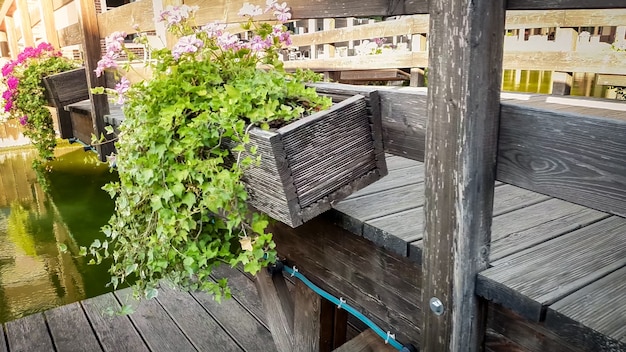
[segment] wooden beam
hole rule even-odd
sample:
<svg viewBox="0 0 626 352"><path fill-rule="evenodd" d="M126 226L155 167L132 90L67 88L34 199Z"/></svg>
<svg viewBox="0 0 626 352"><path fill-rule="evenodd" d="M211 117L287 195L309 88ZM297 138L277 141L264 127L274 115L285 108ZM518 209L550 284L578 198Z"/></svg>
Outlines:
<svg viewBox="0 0 626 352"><path fill-rule="evenodd" d="M395 20L334 29L321 32L301 34L292 36L292 46L300 46L311 45L312 42L317 45L322 44L342 42L348 40L352 40L371 39L377 37L384 37L402 35L417 33L426 33L428 30L428 15L414 15L408 17Z"/></svg>
<svg viewBox="0 0 626 352"><path fill-rule="evenodd" d="M626 76L620 75L607 75L601 74L597 76L597 84L601 85L620 86L626 86Z"/></svg>
<svg viewBox="0 0 626 352"><path fill-rule="evenodd" d="M295 296L293 342L293 351L312 352L316 352L320 351L320 326L321 300L320 296L307 287L302 281L296 279L295 291Z"/></svg>
<svg viewBox="0 0 626 352"><path fill-rule="evenodd" d="M28 5L26 0L17 0L17 5L20 13L20 17L21 23L20 25L22 37L26 46L34 46L34 39L32 29L32 25L30 19Z"/></svg>
<svg viewBox="0 0 626 352"><path fill-rule="evenodd" d="M474 294L477 273L488 266L491 221L495 175L495 162L498 128L505 7L505 0L483 1L461 0L453 2L445 0L432 0L430 4L430 34L428 112L429 125L426 136L425 219L423 271L424 320L421 351L480 351L485 333L486 306Z"/></svg>
<svg viewBox="0 0 626 352"><path fill-rule="evenodd" d="M79 18L79 22L83 35L84 64L87 74L88 87L92 88L100 86L105 86L105 76L97 77L94 71L101 56L100 36L99 31L96 12L95 3L89 0L79 0L78 8ZM106 95L92 94L90 89L89 96L90 94L92 121L94 134L99 137L102 134L106 135L105 129L104 116L110 112ZM96 148L101 161L106 161L106 157L115 151L113 143L105 143L99 144Z"/></svg>
<svg viewBox="0 0 626 352"><path fill-rule="evenodd" d="M340 347L334 350L334 352L393 352L398 351L390 345L384 343L384 342L375 332L370 329L367 329L356 337L351 340Z"/></svg>
<svg viewBox="0 0 626 352"><path fill-rule="evenodd" d="M277 348L278 352L289 352L294 351L294 340L293 336L294 328L294 303L286 284L282 273L271 274L266 270L261 270L256 276L256 283L258 292L263 304L266 313L267 323Z"/></svg>
<svg viewBox="0 0 626 352"><path fill-rule="evenodd" d="M54 47L58 49L59 47L59 42L55 24L54 17L53 0L40 0L39 5L40 14L42 19L43 19L45 32L46 40L49 43Z"/></svg>
<svg viewBox="0 0 626 352"><path fill-rule="evenodd" d="M576 0L508 0L506 5L508 10L540 10L571 9L599 9L626 8L626 2L619 0L596 0L592 1Z"/></svg>
<svg viewBox="0 0 626 352"><path fill-rule="evenodd" d="M17 39L17 34L15 28L14 21L12 17L7 16L3 19L6 25L8 41L10 51L10 55L12 58L16 58L19 52L19 49Z"/></svg>
<svg viewBox="0 0 626 352"><path fill-rule="evenodd" d="M523 11L507 11L505 27L507 29L539 28L552 27L568 27L591 26L617 26L626 24L626 9L613 9L601 10L596 9L594 10L549 10L539 11L535 10Z"/></svg>
<svg viewBox="0 0 626 352"><path fill-rule="evenodd" d="M145 0L130 3L110 10L98 15L97 20L99 29L100 37L103 38L116 31L122 31L130 34L138 32L132 27L137 24L142 31L151 31L155 29L155 19L152 1Z"/></svg>

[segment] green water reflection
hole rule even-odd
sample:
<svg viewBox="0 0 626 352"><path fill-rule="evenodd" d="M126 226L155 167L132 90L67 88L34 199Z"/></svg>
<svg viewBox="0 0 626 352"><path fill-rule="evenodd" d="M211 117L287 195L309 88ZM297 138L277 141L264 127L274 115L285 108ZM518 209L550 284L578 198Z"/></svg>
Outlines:
<svg viewBox="0 0 626 352"><path fill-rule="evenodd" d="M5 322L58 306L101 294L111 290L104 285L109 281L107 270L108 265L88 266L84 258L77 256L80 246L88 246L96 237L101 238L99 228L105 224L113 211L114 203L100 187L106 183L117 178L116 173L111 173L105 164L98 163L93 153L86 153L82 149L62 148L56 161L51 162L50 187L47 193L43 192L31 167L33 152L26 150L0 152L0 322ZM58 249L61 242L69 249L64 254Z"/></svg>

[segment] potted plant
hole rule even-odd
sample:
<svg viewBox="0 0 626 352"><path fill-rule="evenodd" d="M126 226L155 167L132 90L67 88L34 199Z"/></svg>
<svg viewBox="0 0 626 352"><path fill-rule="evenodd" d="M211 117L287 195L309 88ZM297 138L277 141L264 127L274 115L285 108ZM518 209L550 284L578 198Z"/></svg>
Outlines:
<svg viewBox="0 0 626 352"><path fill-rule="evenodd" d="M121 180L104 187L116 200L116 210L104 230L106 241L97 241L88 249L97 264L104 257L113 257L114 262L110 270L114 287L132 277L135 282L135 291L151 298L157 294L157 283L163 278L188 289L200 289L218 296L230 294L225 281L214 282L208 277L218 264L239 265L253 274L275 259L275 245L266 230L269 220L268 213L287 223L289 219L280 217L280 211L293 209L303 212L301 222L328 208L331 201L361 187L386 173L378 134L373 137L362 96L332 108L330 98L320 96L305 83L320 76L308 71L286 72L278 57L283 47L291 44L289 35L284 24L291 16L287 4L269 0L265 10L246 3L239 13L247 19L242 25L248 35L245 41L226 31L226 25L214 23L199 27L194 22L195 8L187 6L169 7L159 16L170 32L180 38L173 48L152 51L149 79L132 84L122 76L114 89L98 88L96 92L109 94L124 105L125 120L119 128L116 162ZM116 59L124 50L124 33L115 33L106 39L107 53L99 63L96 74L119 69ZM252 18L265 12L275 15L274 23L258 23ZM321 136L321 150L309 151L314 134ZM317 188L310 185L329 170L334 170L321 186ZM350 140L352 127L358 120L357 134ZM282 197L298 193L296 188L305 190L295 198ZM344 159L335 158L342 150ZM348 112L347 118L341 119L342 112ZM250 203L264 212L250 208ZM271 213L278 202L278 212ZM312 128L304 133L300 128ZM305 201L309 207L299 207Z"/></svg>
<svg viewBox="0 0 626 352"><path fill-rule="evenodd" d="M6 88L2 95L5 111L13 118L17 119L25 128L24 134L29 138L38 151L38 157L34 162L36 166L42 166L44 162L53 158L56 139L51 111L47 108L48 99L42 81L44 77L76 68L77 63L61 56L61 52L56 50L48 43L42 43L35 47L27 47L13 60L4 65L2 69L3 81Z"/></svg>

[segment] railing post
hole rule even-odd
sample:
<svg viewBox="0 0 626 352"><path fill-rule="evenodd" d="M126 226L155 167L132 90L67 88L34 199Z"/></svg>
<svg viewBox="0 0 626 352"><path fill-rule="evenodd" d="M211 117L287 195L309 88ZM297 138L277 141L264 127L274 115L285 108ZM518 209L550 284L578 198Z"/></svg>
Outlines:
<svg viewBox="0 0 626 352"><path fill-rule="evenodd" d="M474 294L476 274L488 266L499 111L505 13L505 0L482 1L462 0L430 0L428 120L426 141L425 220L422 299L424 306L422 338L422 351L429 352L451 351L481 351L484 334L486 313L484 303Z"/></svg>
<svg viewBox="0 0 626 352"><path fill-rule="evenodd" d="M101 57L101 51L99 30L95 5L93 1L87 0L80 0L78 5L79 22L83 36L84 63L86 71L88 87L92 88L105 85L105 76L96 77L95 70ZM89 92L90 96L92 119L94 134L99 137L101 133L106 135L105 128L104 115L109 114L109 107L106 95L98 94L93 94ZM106 161L106 157L114 151L114 147L113 143L99 144L96 148L101 161Z"/></svg>
<svg viewBox="0 0 626 352"><path fill-rule="evenodd" d="M32 30L32 26L30 18L29 8L28 7L27 0L17 0L17 7L20 13L20 23L21 21L20 28L22 33L22 37L26 46L34 46L34 39Z"/></svg>
<svg viewBox="0 0 626 352"><path fill-rule="evenodd" d="M53 0L41 0L39 2L41 18L44 24L46 40L49 43L54 47L58 49L59 47L59 42L57 33L55 25L54 15Z"/></svg>

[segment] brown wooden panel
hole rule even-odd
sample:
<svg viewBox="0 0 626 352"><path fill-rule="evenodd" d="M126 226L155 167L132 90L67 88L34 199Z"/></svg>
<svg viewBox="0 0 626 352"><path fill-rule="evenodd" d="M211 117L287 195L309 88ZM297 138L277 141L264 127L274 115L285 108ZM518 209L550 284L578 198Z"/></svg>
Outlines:
<svg viewBox="0 0 626 352"><path fill-rule="evenodd" d="M501 120L498 156L498 179L521 187L622 216L626 216L626 121L621 119L598 118L516 105L503 102L501 106Z"/></svg>
<svg viewBox="0 0 626 352"><path fill-rule="evenodd" d="M57 351L77 352L82 351L103 351L96 337L82 308L78 302L72 304L63 306L44 312L48 325L48 327Z"/></svg>
<svg viewBox="0 0 626 352"><path fill-rule="evenodd" d="M73 45L81 44L83 40L83 35L81 31L79 22L71 25L58 30L57 31L57 35L59 39L59 43L60 47L63 47Z"/></svg>
<svg viewBox="0 0 626 352"><path fill-rule="evenodd" d="M321 300L320 296L309 288L301 280L296 280L294 293L295 297L294 302L294 313L293 346L293 351L312 352L319 352L320 348L320 333L321 323L320 319L321 307Z"/></svg>
<svg viewBox="0 0 626 352"><path fill-rule="evenodd" d="M575 292L550 306L547 312L546 321L546 326L573 343L589 351L626 351L626 267L622 268Z"/></svg>
<svg viewBox="0 0 626 352"><path fill-rule="evenodd" d="M623 237L626 232L626 219L613 216L583 228L490 263L494 266L479 274L476 292L487 299L510 308L527 318L536 321L543 319L546 306L555 302L619 268L626 266L626 242Z"/></svg>
<svg viewBox="0 0 626 352"><path fill-rule="evenodd" d="M120 305L112 293L107 294L88 299L81 302L87 316L91 325L95 331L102 346L106 352L147 352L149 350L127 316L111 315L106 315L105 310L110 309L119 309Z"/></svg>
<svg viewBox="0 0 626 352"><path fill-rule="evenodd" d="M9 322L5 324L9 350L13 352L51 351L55 350L54 349L51 338L48 332L46 324L42 312Z"/></svg>
<svg viewBox="0 0 626 352"><path fill-rule="evenodd" d="M123 31L129 34L138 32L132 27L137 24L141 31L151 31L155 30L155 18L152 1L135 1L104 12L98 15L97 19L100 37L103 38L116 31Z"/></svg>
<svg viewBox="0 0 626 352"><path fill-rule="evenodd" d="M369 329L367 329L356 337L346 343L340 347L334 350L334 352L393 352L398 351L390 345L384 343L384 342L376 333Z"/></svg>

